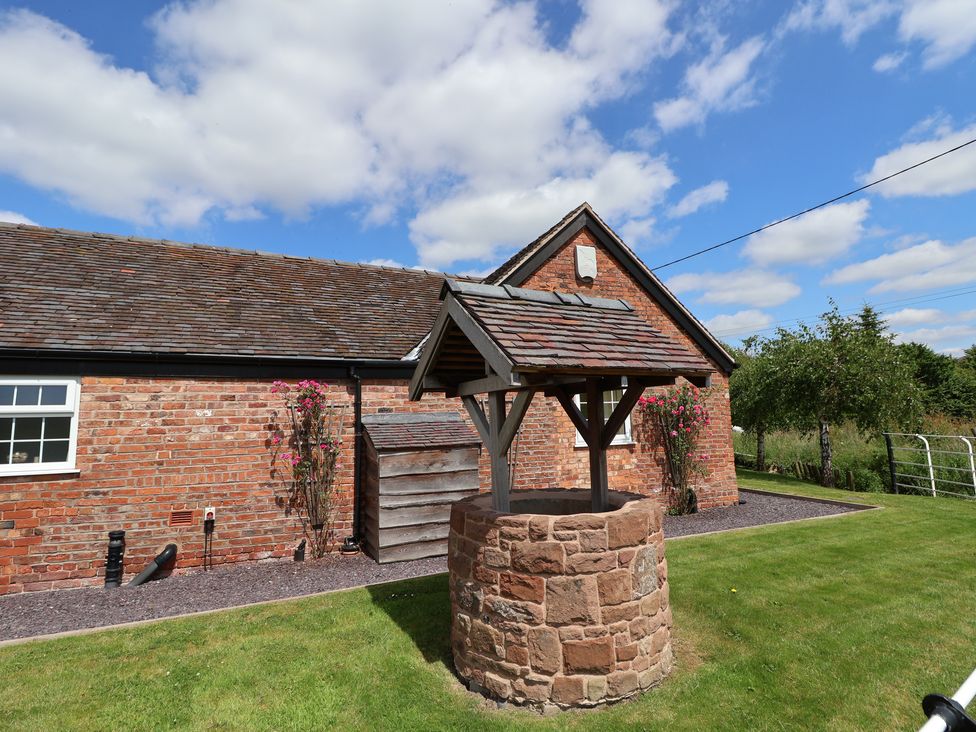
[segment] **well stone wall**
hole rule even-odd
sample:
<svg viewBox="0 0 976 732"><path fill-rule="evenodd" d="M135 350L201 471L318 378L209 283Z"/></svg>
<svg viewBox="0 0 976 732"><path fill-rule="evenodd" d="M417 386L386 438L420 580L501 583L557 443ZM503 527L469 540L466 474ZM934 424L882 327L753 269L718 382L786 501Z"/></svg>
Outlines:
<svg viewBox="0 0 976 732"><path fill-rule="evenodd" d="M453 504L448 558L452 609L451 643L456 670L470 688L496 700L539 707L569 708L598 705L630 697L657 684L670 672L673 661L670 633L672 623L660 507L655 499L611 491L611 512L589 513L590 491L557 489L513 492L510 514L491 510L490 495L477 496Z"/></svg>

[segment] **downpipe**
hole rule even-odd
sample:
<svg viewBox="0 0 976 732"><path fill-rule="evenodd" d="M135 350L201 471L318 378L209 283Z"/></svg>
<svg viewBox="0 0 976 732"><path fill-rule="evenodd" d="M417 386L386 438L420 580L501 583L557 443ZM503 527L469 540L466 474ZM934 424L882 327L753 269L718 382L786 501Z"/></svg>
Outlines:
<svg viewBox="0 0 976 732"><path fill-rule="evenodd" d="M139 586L150 580L153 576L176 557L177 553L177 545L173 544L168 544L143 571L129 582L127 586Z"/></svg>

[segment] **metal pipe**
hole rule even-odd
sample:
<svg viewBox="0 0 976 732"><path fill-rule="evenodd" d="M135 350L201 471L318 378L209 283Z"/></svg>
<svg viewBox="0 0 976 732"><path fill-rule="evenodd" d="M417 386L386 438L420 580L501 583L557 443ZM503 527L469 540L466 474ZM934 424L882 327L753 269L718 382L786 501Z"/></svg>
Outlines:
<svg viewBox="0 0 976 732"><path fill-rule="evenodd" d="M974 449L970 439L962 436L959 438L967 445L969 456L970 471L972 476L973 482L974 494L976 494L976 460L974 460Z"/></svg>
<svg viewBox="0 0 976 732"><path fill-rule="evenodd" d="M964 710L972 701L976 695L976 669L972 673L951 698L951 700L957 703ZM948 721L939 714L935 713L930 716L928 721L920 728L919 732L945 732L948 728Z"/></svg>
<svg viewBox="0 0 976 732"><path fill-rule="evenodd" d="M925 436L918 434L920 435L916 435L923 443L925 445L929 476L931 487L932 496L935 497L937 493L936 488L936 484L933 467L930 446L928 441Z"/></svg>
<svg viewBox="0 0 976 732"><path fill-rule="evenodd" d="M114 530L109 532L109 537L108 548L106 558L106 568L104 584L105 587L120 587L124 570L125 530Z"/></svg>
<svg viewBox="0 0 976 732"><path fill-rule="evenodd" d="M144 583L150 579L166 564L175 558L177 551L177 546L174 544L168 544L143 571L129 582L127 586L138 586Z"/></svg>

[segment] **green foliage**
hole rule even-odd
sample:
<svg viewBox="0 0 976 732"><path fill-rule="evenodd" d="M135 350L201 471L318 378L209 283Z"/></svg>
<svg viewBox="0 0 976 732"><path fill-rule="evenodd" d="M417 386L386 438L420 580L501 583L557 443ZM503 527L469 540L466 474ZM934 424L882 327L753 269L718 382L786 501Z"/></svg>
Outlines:
<svg viewBox="0 0 976 732"><path fill-rule="evenodd" d="M937 353L927 345L916 343L907 343L897 347L912 366L915 379L922 389L924 395L923 399L925 411L930 414L943 414L954 417L976 418L976 345L967 350L967 355L960 359L955 359L947 355Z"/></svg>

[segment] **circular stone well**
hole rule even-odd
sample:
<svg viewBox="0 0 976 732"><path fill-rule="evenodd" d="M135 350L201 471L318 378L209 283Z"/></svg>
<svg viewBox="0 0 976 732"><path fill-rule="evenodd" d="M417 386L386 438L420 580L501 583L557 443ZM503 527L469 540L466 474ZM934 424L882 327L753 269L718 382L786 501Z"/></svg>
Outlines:
<svg viewBox="0 0 976 732"><path fill-rule="evenodd" d="M456 502L452 508L448 558L452 612L451 643L456 670L471 689L497 700L536 706L567 708L598 705L632 696L659 683L671 670L673 659L670 638L671 624L661 510L653 498L610 491L610 512L590 513L590 491L557 489L512 492L510 514L491 509L491 495L484 494Z"/></svg>

